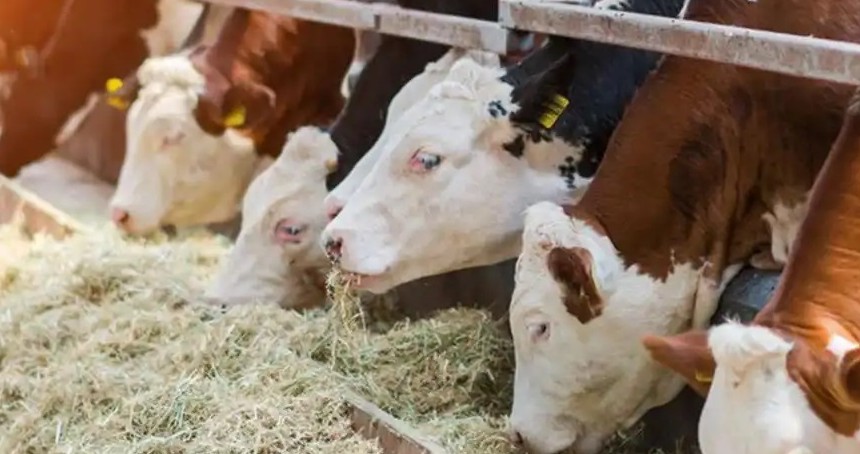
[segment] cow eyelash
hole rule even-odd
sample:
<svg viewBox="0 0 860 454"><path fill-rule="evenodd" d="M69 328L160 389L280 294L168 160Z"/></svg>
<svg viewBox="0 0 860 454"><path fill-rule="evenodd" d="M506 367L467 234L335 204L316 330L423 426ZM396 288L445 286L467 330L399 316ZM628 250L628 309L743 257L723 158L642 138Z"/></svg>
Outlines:
<svg viewBox="0 0 860 454"><path fill-rule="evenodd" d="M442 161L442 157L436 154L430 153L420 149L414 153L409 162L410 168L416 171L426 172L439 166Z"/></svg>
<svg viewBox="0 0 860 454"><path fill-rule="evenodd" d="M280 220L275 226L273 234L278 242L282 244L289 243L297 243L301 241L299 237L306 227L299 225L291 224L286 220Z"/></svg>

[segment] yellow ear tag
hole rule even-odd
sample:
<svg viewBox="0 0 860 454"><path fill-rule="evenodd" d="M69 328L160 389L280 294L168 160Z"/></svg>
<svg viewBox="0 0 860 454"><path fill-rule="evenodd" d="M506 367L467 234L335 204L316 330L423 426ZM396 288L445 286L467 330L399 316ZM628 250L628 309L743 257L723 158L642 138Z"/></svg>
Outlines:
<svg viewBox="0 0 860 454"><path fill-rule="evenodd" d="M229 127L237 127L241 126L245 123L246 117L246 111L245 107L240 105L230 111L224 120L224 126Z"/></svg>
<svg viewBox="0 0 860 454"><path fill-rule="evenodd" d="M124 84L122 80L118 78L114 77L107 80L105 84L106 91L109 93L114 93L122 88Z"/></svg>
<svg viewBox="0 0 860 454"><path fill-rule="evenodd" d="M554 94L546 106L546 110L539 117L538 121L544 128L548 129L552 128L566 108L569 104L569 100L565 97L558 94Z"/></svg>
<svg viewBox="0 0 860 454"><path fill-rule="evenodd" d="M124 111L129 105L128 101L122 97L112 95L123 87L123 81L118 78L111 78L106 81L105 86L108 95L106 101L110 106Z"/></svg>
<svg viewBox="0 0 860 454"><path fill-rule="evenodd" d="M709 383L712 381L712 377L707 376L698 371L696 371L695 375L695 379L700 382L703 383Z"/></svg>

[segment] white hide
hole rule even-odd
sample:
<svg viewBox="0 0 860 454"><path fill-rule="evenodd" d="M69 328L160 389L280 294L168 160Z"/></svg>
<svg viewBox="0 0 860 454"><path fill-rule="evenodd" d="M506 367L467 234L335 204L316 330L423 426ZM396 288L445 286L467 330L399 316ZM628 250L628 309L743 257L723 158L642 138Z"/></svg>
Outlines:
<svg viewBox="0 0 860 454"><path fill-rule="evenodd" d="M391 137L395 121L400 118L405 111L424 97L433 86L442 81L455 62L462 58L470 58L489 68L499 68L500 60L497 54L476 50L468 50L460 48L452 48L438 60L427 64L423 72L414 77L402 87L389 103L385 122L382 132L373 146L359 161L343 181L338 184L326 198L324 204L328 213L336 211L343 207L379 158L389 137Z"/></svg>
<svg viewBox="0 0 860 454"><path fill-rule="evenodd" d="M229 128L219 137L209 135L199 127L192 113L204 88L204 79L184 54L146 59L137 74L141 86L138 96L129 109L126 122L126 155L111 208L128 212L127 232L138 234L145 233L164 225L183 227L228 221L238 213L244 192L262 162L256 154L252 140Z"/></svg>
<svg viewBox="0 0 860 454"><path fill-rule="evenodd" d="M315 287L313 278L323 276L328 269L328 262L323 252L318 246L318 237L326 221L322 203L327 192L325 179L337 158L337 148L328 135L314 127L302 127L291 135L278 159L256 178L249 187L244 199L242 211L242 227L233 249L225 260L207 292L208 297L222 304L233 304L259 302L275 302L284 307L308 307L323 304L325 296L324 290ZM286 242L278 239L276 228L293 227L299 232L293 241Z"/></svg>
<svg viewBox="0 0 860 454"><path fill-rule="evenodd" d="M422 277L474 266L496 263L516 256L519 250L523 210L533 203L544 200L563 202L578 199L577 191L570 191L556 169L566 156L578 156L582 152L559 142L527 143L523 157L517 159L502 147L515 137L515 129L507 117L494 118L488 111L490 102L499 102L509 113L517 110L511 101L512 86L499 80L504 71L497 67L485 67L465 57L454 64L448 75L394 123L377 160L338 216L327 226L323 240L335 239L341 241L340 267L361 277L360 288L376 293L382 293L400 284ZM425 155L439 156L441 165L423 172L410 169L410 160L419 150ZM580 179L575 184L582 188L588 181Z"/></svg>
<svg viewBox="0 0 860 454"><path fill-rule="evenodd" d="M541 201L526 210L522 251L516 266L516 284L510 308L510 322L515 349L516 365L511 425L535 454L552 453L573 445L579 454L595 454L614 431L634 424L646 411L670 401L684 385L680 378L652 361L639 340L647 333L675 334L690 328L695 305L704 304L715 308L717 292L710 292L707 302L696 301L701 278L699 271L686 264L676 264L666 280L660 281L638 271L638 266L626 267L610 239L580 220L568 217L557 204ZM549 273L547 259L550 249L557 247L584 247L593 257L593 277L604 306L602 314L584 324L567 312L560 287Z"/></svg>
<svg viewBox="0 0 860 454"><path fill-rule="evenodd" d="M771 211L764 214L763 218L767 223L771 232L771 255L775 262L782 268L787 262L801 225L808 211L808 200L809 194L808 191L798 203L788 204L781 201L775 203Z"/></svg>
<svg viewBox="0 0 860 454"><path fill-rule="evenodd" d="M860 437L848 438L835 433L814 414L801 388L789 377L786 367L787 357L793 345L767 328L758 326L744 326L731 321L711 329L708 341L717 366L700 420L699 439L703 454L776 454L808 452L825 454L847 454L860 452Z"/></svg>
<svg viewBox="0 0 860 454"><path fill-rule="evenodd" d="M140 34L147 46L150 56L160 56L172 53L179 49L192 30L203 10L203 4L196 1L186 0L159 0L157 6L159 20L156 25L149 29L141 31Z"/></svg>

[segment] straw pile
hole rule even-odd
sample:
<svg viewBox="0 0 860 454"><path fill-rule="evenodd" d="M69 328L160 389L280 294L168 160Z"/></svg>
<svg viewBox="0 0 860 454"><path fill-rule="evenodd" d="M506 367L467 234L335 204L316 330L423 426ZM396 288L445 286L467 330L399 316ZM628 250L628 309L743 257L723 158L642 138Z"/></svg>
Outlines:
<svg viewBox="0 0 860 454"><path fill-rule="evenodd" d="M378 444L361 439L350 430L343 395L347 389L356 390L388 412L437 437L454 453L513 453L500 431L509 408L513 365L511 343L483 311L461 309L445 311L430 320L397 322L383 331L365 330L319 310L303 314L285 311L273 305L237 307L224 312L194 303L229 245L219 237L196 235L174 241L158 238L124 241L109 227L62 241L38 238L26 245L24 257L0 269L0 452L214 453L218 452L381 453ZM21 248L22 238L8 228L0 228L0 257L12 247Z"/></svg>

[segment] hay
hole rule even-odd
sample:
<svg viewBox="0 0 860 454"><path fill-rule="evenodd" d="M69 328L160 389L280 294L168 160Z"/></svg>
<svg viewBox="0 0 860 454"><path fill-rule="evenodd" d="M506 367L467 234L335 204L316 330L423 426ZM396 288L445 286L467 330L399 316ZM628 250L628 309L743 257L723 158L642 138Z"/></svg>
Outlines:
<svg viewBox="0 0 860 454"><path fill-rule="evenodd" d="M486 312L468 309L450 309L428 320L377 323L383 313L377 305L391 302L359 300L346 287L334 312L319 310L302 314L264 305L235 307L225 313L194 303L229 244L218 238L191 232L183 239L168 241L163 235L136 241L124 240L108 228L60 242L40 237L28 246L26 257L0 273L0 319L0 452L47 452L198 453L221 452L361 453L380 452L378 446L355 435L349 428L343 393L353 389L385 410L437 438L454 453L514 453L501 432L510 405L513 371L512 347L502 325L491 320ZM628 441L624 449L611 452L642 453ZM4 247L7 236L0 236L0 248Z"/></svg>
<svg viewBox="0 0 860 454"><path fill-rule="evenodd" d="M108 231L63 242L36 240L27 257L16 266L14 282L0 290L0 452L213 453L218 452L381 453L377 445L357 437L349 427L341 394L347 383L327 369L284 348L283 334L295 319L276 307L262 306L220 314L203 307L188 305L211 274L224 247L215 240L197 238L178 243L127 243Z"/></svg>

